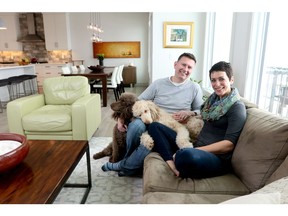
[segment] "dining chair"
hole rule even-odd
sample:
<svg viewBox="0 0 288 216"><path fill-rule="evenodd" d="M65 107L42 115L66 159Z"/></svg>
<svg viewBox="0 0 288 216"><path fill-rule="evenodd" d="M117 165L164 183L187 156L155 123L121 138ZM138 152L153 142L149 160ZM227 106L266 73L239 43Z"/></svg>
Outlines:
<svg viewBox="0 0 288 216"><path fill-rule="evenodd" d="M115 98L116 102L119 98L118 88L117 81L117 76L119 67L114 67L111 77L111 83L107 83L107 89L112 89L114 93ZM95 84L94 83L93 88L97 90L97 92L103 92L101 91L103 87L102 84Z"/></svg>
<svg viewBox="0 0 288 216"><path fill-rule="evenodd" d="M122 87L121 80L123 84L122 70L123 72L124 65L120 65L119 67L118 65L117 77L116 75L117 90L116 88L118 97L119 98L122 93L126 91L124 90L123 92L124 87ZM107 79L107 83L108 85L110 84L111 86L111 82L112 76Z"/></svg>
<svg viewBox="0 0 288 216"><path fill-rule="evenodd" d="M80 73L84 73L85 71L85 66L83 65L79 65L79 67Z"/></svg>
<svg viewBox="0 0 288 216"><path fill-rule="evenodd" d="M65 74L70 74L71 72L68 66L64 66L60 69L62 69L62 73Z"/></svg>
<svg viewBox="0 0 288 216"><path fill-rule="evenodd" d="M75 66L71 66L72 75L73 74L77 74L78 73L78 69L77 66L73 65Z"/></svg>
<svg viewBox="0 0 288 216"><path fill-rule="evenodd" d="M125 91L123 80L123 73L124 65L120 65L118 71L118 79L120 80L119 89L120 94L124 93Z"/></svg>

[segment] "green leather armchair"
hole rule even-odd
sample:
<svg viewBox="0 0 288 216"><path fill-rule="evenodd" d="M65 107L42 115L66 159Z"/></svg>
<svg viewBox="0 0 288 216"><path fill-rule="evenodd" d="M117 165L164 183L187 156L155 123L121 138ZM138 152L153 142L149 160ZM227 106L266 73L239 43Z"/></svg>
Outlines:
<svg viewBox="0 0 288 216"><path fill-rule="evenodd" d="M38 94L20 98L10 102L7 105L7 115L9 131L12 133L24 134L28 139L55 140L89 140L93 135L101 122L101 102L99 94L90 94L90 86L86 77L78 76L73 76L69 77L55 77L45 79L43 85L43 94Z"/></svg>

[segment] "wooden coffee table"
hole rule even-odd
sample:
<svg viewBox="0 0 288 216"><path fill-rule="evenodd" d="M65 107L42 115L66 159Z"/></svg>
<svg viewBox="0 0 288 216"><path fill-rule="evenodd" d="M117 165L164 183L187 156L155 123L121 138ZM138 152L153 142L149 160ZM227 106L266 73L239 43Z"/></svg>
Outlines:
<svg viewBox="0 0 288 216"><path fill-rule="evenodd" d="M0 174L0 204L42 204L53 203L53 202L63 187L76 187L87 188L81 201L81 203L85 203L92 186L89 145L87 141L76 141L54 140L29 140L30 149L28 154L24 161L17 167L5 174ZM86 153L87 168L87 184L67 184L66 182L73 171L85 153Z"/></svg>

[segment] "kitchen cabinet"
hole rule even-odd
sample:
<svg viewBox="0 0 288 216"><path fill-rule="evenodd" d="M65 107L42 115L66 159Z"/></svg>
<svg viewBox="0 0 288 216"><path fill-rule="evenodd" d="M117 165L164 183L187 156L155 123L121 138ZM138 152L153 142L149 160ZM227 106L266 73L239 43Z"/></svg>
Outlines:
<svg viewBox="0 0 288 216"><path fill-rule="evenodd" d="M35 67L37 77L38 91L40 93L44 92L43 91L43 82L46 78L53 77L61 76L62 74L62 67L68 65L66 64L51 64L47 63L49 64L36 64Z"/></svg>
<svg viewBox="0 0 288 216"><path fill-rule="evenodd" d="M51 51L52 50L71 50L70 28L69 21L69 14L67 13L43 13L44 30L45 34L45 41L46 49Z"/></svg>
<svg viewBox="0 0 288 216"><path fill-rule="evenodd" d="M8 29L2 30L0 30L0 51L22 51L22 43L18 42L17 41L17 40L20 35L19 18L17 13L0 13L0 17L4 22L7 28Z"/></svg>
<svg viewBox="0 0 288 216"><path fill-rule="evenodd" d="M123 78L123 82L125 86L130 85L130 86L134 86L136 84L137 78L136 71L136 67L132 66L126 66L123 68L123 72L122 74Z"/></svg>

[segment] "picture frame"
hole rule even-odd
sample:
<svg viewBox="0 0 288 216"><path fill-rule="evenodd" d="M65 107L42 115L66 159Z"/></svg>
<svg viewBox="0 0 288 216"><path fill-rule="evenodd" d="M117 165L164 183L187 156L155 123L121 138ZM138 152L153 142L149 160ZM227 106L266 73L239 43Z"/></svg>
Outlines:
<svg viewBox="0 0 288 216"><path fill-rule="evenodd" d="M192 48L193 46L194 32L194 22L164 22L164 45L163 43L164 48Z"/></svg>

